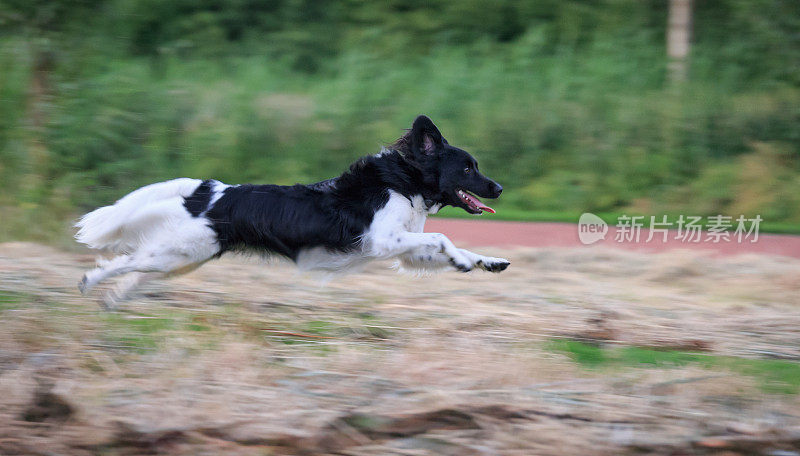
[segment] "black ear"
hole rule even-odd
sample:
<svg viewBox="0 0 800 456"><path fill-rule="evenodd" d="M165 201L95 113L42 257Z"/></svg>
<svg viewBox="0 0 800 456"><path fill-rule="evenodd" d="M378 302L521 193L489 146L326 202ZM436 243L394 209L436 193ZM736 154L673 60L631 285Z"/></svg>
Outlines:
<svg viewBox="0 0 800 456"><path fill-rule="evenodd" d="M436 153L436 150L442 147L444 141L442 136L438 129L427 116L421 115L415 119L410 133L411 139L411 148L414 154L425 155L432 155Z"/></svg>

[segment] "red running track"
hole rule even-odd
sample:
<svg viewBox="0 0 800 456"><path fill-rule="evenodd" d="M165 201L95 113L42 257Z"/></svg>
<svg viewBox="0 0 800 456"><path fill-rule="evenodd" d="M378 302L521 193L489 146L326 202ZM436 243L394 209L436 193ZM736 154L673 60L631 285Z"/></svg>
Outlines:
<svg viewBox="0 0 800 456"><path fill-rule="evenodd" d="M667 242L662 242L662 237L658 233L650 243L645 242L648 236L648 230L643 228L639 242L619 242L615 240L616 228L611 225L605 239L588 246L582 244L578 237L578 225L566 223L522 222L429 218L425 228L425 232L440 232L445 234L455 242L475 246L526 247L609 248L618 248L637 251L654 252L677 249L701 250L721 255L758 254L777 255L800 258L800 236L759 233L757 241L753 243L748 239L740 243L733 239L716 243L708 241L696 242L684 242L675 238L676 232L670 230Z"/></svg>

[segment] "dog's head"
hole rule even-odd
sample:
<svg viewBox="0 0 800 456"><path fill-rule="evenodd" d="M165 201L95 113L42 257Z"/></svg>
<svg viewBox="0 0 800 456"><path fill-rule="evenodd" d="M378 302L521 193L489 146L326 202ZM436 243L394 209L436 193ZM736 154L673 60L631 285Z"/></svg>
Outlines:
<svg viewBox="0 0 800 456"><path fill-rule="evenodd" d="M480 214L484 211L496 212L481 202L477 197L488 198L498 198L502 191L502 186L480 173L475 159L467 152L449 144L429 118L421 115L416 118L411 129L398 143L407 161L422 172L425 185L430 191L430 197L437 203L443 206L451 205L455 207L459 207L472 214Z"/></svg>

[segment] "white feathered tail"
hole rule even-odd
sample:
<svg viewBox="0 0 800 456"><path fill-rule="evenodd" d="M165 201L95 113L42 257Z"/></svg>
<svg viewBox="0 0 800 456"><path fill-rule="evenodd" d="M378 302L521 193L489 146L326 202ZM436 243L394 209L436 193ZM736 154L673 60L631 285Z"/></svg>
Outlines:
<svg viewBox="0 0 800 456"><path fill-rule="evenodd" d="M149 229L164 222L177 210L181 210L184 198L192 194L203 181L189 178L179 178L173 180L153 184L140 188L125 196L112 205L99 208L83 216L75 225L79 229L75 237L77 241L95 249L106 249L120 253L133 251L139 245Z"/></svg>

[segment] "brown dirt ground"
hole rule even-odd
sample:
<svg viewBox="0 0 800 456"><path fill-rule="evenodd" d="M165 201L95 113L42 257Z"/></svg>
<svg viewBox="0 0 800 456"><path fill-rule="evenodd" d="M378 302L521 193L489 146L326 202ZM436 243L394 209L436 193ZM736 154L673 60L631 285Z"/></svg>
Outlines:
<svg viewBox="0 0 800 456"><path fill-rule="evenodd" d="M407 277L379 264L367 272L333 279L324 285L283 263L229 256L188 275L149 285L117 313L100 312L96 296L81 298L75 286L83 271L94 265L93 255L68 253L29 243L0 243L0 433L0 454L243 454L449 455L792 454L800 453L800 401L797 395L766 392L756 378L702 365L583 367L551 346L552 340L576 339L607 346L641 346L683 350L698 349L711 356L800 360L800 260L756 255L716 257L691 252L644 253L596 249L475 249L483 253L510 258L513 265L502 274L449 272L432 277Z"/></svg>

